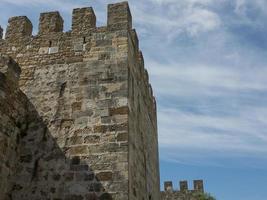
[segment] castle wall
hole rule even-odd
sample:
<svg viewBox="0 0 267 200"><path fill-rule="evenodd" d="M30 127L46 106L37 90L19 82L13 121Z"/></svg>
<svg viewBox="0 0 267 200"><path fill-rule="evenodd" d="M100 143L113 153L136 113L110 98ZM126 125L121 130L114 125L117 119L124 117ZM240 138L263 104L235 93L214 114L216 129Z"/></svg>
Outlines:
<svg viewBox="0 0 267 200"><path fill-rule="evenodd" d="M159 183L159 166L158 153L157 128L156 105L155 98L154 100L152 89L149 83L147 71L144 68L144 62L142 53L138 51L138 39L135 31L132 31L132 36L129 42L129 61L130 65L129 76L129 107L130 111L129 118L129 155L130 153L129 161L130 169L129 167L130 199L138 200L143 199L159 199L160 197L159 190L160 192Z"/></svg>
<svg viewBox="0 0 267 200"><path fill-rule="evenodd" d="M63 33L63 20L58 12L42 13L40 18L38 35L32 36L32 24L27 17L14 17L9 20L9 25L6 32L5 40L0 40L0 52L4 52L14 58L21 67L22 71L19 83L21 89L26 95L29 101L28 112L26 119L27 129L18 145L19 149L19 157L25 158L18 162L12 189L6 194L15 199L77 199L114 199L118 200L135 199L159 199L159 181L157 141L156 108L151 87L149 87L147 72L143 69L143 61L139 53L137 36L132 32L131 17L128 4L124 3L108 5L108 22L106 27L96 27L96 18L92 8L73 9L72 31Z"/></svg>
<svg viewBox="0 0 267 200"><path fill-rule="evenodd" d="M0 123L0 177L0 199L5 199L8 192L12 189L13 185L9 180L16 172L16 165L20 160L18 152L18 145L22 132L22 125L24 124L25 118L27 111L27 99L25 95L19 90L18 83L18 78L20 73L20 69L16 63L9 57L0 54Z"/></svg>
<svg viewBox="0 0 267 200"><path fill-rule="evenodd" d="M161 192L161 200L197 200L202 199L201 196L204 192L203 181L201 180L194 180L193 185L194 183L194 188L193 190L189 190L187 181L180 181L180 190L174 190L173 187L172 182L170 181L164 183L164 191Z"/></svg>

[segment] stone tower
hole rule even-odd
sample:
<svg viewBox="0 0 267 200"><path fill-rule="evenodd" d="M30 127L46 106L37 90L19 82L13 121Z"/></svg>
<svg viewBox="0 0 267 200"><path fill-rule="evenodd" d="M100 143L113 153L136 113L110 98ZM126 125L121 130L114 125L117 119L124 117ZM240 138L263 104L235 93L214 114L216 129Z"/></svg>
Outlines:
<svg viewBox="0 0 267 200"><path fill-rule="evenodd" d="M99 199L104 200L160 200L156 104L148 77L148 73L144 68L143 56L139 49L137 35L132 26L132 20L130 10L127 2L108 5L107 27L96 27L96 17L92 8L81 8L73 10L71 31L63 32L63 20L58 12L41 13L39 23L38 35L32 36L32 22L24 16L10 18L4 39L2 39L2 28L0 28L0 158L0 200L95 200Z"/></svg>

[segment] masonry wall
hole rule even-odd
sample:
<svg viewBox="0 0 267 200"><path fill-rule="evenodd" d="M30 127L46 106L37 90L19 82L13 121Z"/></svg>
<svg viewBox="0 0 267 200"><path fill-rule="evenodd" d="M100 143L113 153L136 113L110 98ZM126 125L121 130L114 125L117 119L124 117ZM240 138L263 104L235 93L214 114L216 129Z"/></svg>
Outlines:
<svg viewBox="0 0 267 200"><path fill-rule="evenodd" d="M32 25L29 19L23 16L10 18L6 32L5 40L0 40L0 52L4 52L14 58L21 67L22 71L19 83L21 89L26 95L29 103L26 120L27 130L23 134L23 138L19 143L19 161L13 177L15 178L6 195L13 199L102 199L159 199L159 182L156 113L156 108L151 87L149 87L147 73L143 67L143 61L139 53L137 36L132 30L131 15L126 2L108 5L108 22L106 27L96 27L96 18L92 8L73 9L72 30L68 32L63 32L63 20L58 12L41 13L38 35L32 37ZM138 113L142 109L142 114ZM17 161L16 157L13 162Z"/></svg>
<svg viewBox="0 0 267 200"><path fill-rule="evenodd" d="M4 194L6 194L10 191L13 186L11 181L8 181L12 178L16 171L16 166L19 161L18 146L20 139L22 133L21 126L25 121L25 117L27 113L27 99L25 95L19 90L18 84L18 80L20 72L20 68L18 66L10 57L6 56L0 54L0 122L0 164L0 199L4 199L8 197Z"/></svg>
<svg viewBox="0 0 267 200"><path fill-rule="evenodd" d="M159 199L160 195L159 180L159 169L157 131L156 103L154 98L152 89L149 83L147 71L144 68L144 62L142 54L138 49L138 39L135 31L131 32L132 36L129 42L129 61L130 65L129 78L129 107L130 111L129 118L129 151L130 155L129 160L130 195L130 199L134 199L138 200L143 199Z"/></svg>

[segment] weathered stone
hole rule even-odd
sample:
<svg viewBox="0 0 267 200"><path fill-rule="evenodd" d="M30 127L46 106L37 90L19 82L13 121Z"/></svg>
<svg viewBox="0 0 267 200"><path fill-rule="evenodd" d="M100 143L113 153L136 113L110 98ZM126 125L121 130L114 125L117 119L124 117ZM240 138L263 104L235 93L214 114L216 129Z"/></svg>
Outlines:
<svg viewBox="0 0 267 200"><path fill-rule="evenodd" d="M88 165L71 165L70 169L74 171L88 171L89 168Z"/></svg>
<svg viewBox="0 0 267 200"><path fill-rule="evenodd" d="M74 173L72 172L66 172L65 174L64 172L63 178L64 176L64 181L69 182L69 181L73 181L74 177Z"/></svg>
<svg viewBox="0 0 267 200"><path fill-rule="evenodd" d="M89 193L85 195L85 199L88 200L98 200L98 198L96 194L94 193Z"/></svg>
<svg viewBox="0 0 267 200"><path fill-rule="evenodd" d="M67 139L67 143L68 145L72 145L83 144L83 137L81 136L74 136L72 137Z"/></svg>
<svg viewBox="0 0 267 200"><path fill-rule="evenodd" d="M0 45L1 52L11 56L21 65L21 76L19 66L8 57L4 63L4 56L0 57L0 196L0 200L10 195L13 200L40 199L106 199L123 200L160 199L158 156L156 112L156 107L149 81L139 49L137 34L132 29L131 15L127 2L108 5L108 27L96 27L96 19L92 8L73 9L72 31L63 33L63 20L58 12L42 13L40 17L38 36L32 36L32 24L26 17L17 17L9 20L6 40L1 40Z"/></svg>
<svg viewBox="0 0 267 200"><path fill-rule="evenodd" d="M113 108L110 109L110 115L124 115L128 114L128 108L126 105L125 107Z"/></svg>
<svg viewBox="0 0 267 200"><path fill-rule="evenodd" d="M102 194L99 198L99 200L112 200L113 199L111 195L107 193Z"/></svg>
<svg viewBox="0 0 267 200"><path fill-rule="evenodd" d="M70 154L72 155L87 154L88 154L88 146L86 145L82 145L84 146L79 146L71 147L70 150Z"/></svg>
<svg viewBox="0 0 267 200"><path fill-rule="evenodd" d="M194 189L192 190L188 190L188 185L187 181L180 181L180 190L174 190L172 184L172 182L170 181L164 183L164 188L165 190L161 192L161 199L164 200L184 200L188 199L193 200L198 200L203 199L202 194L204 193L203 182L202 180L194 180Z"/></svg>
<svg viewBox="0 0 267 200"><path fill-rule="evenodd" d="M14 41L22 39L24 37L30 37L32 33L32 29L33 29L31 21L25 16L20 16L16 17L13 17L8 20L8 26L6 32L5 38L10 41Z"/></svg>
<svg viewBox="0 0 267 200"><path fill-rule="evenodd" d="M53 176L53 180L58 181L60 180L61 176L60 174L54 174Z"/></svg>
<svg viewBox="0 0 267 200"><path fill-rule="evenodd" d="M92 174L89 174L84 172L82 173L77 173L76 176L76 180L79 181L93 181L94 179L94 174L90 173Z"/></svg>
<svg viewBox="0 0 267 200"><path fill-rule="evenodd" d="M80 157L76 156L71 159L71 163L72 165L76 165L80 164Z"/></svg>
<svg viewBox="0 0 267 200"><path fill-rule="evenodd" d="M116 137L118 142L128 141L128 136L127 132L122 132L124 133L118 133L117 137Z"/></svg>
<svg viewBox="0 0 267 200"><path fill-rule="evenodd" d="M58 53L59 49L59 47L55 46L57 47L52 47L48 48L48 52L49 54Z"/></svg>
<svg viewBox="0 0 267 200"><path fill-rule="evenodd" d="M96 28L96 17L92 7L88 7L86 8L78 8L73 10L72 21L72 32L75 34L87 33L88 32L91 30Z"/></svg>
<svg viewBox="0 0 267 200"><path fill-rule="evenodd" d="M42 13L40 14L39 25L39 34L48 34L54 32L61 32L63 29L63 22L64 22L62 18L59 13L60 12L50 12L46 13Z"/></svg>
<svg viewBox="0 0 267 200"><path fill-rule="evenodd" d="M30 163L32 160L32 155L25 155L20 157L20 162Z"/></svg>
<svg viewBox="0 0 267 200"><path fill-rule="evenodd" d="M113 173L111 172L101 172L97 174L96 175L97 180L102 181L112 181L112 177Z"/></svg>
<svg viewBox="0 0 267 200"><path fill-rule="evenodd" d="M100 142L100 136L96 135L89 135L91 136L86 136L84 139L84 143L87 144L95 144Z"/></svg>
<svg viewBox="0 0 267 200"><path fill-rule="evenodd" d="M82 195L67 195L65 198L65 200L83 200L84 199Z"/></svg>

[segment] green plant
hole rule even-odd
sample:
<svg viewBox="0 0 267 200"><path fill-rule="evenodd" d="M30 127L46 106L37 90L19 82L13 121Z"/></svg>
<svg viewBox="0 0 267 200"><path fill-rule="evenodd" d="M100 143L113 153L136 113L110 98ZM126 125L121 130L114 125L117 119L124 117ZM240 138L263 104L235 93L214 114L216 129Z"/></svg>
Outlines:
<svg viewBox="0 0 267 200"><path fill-rule="evenodd" d="M216 198L207 193L199 193L194 195L196 198L196 200L216 200Z"/></svg>

